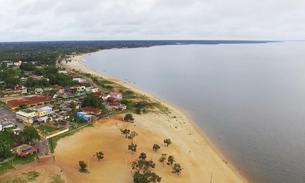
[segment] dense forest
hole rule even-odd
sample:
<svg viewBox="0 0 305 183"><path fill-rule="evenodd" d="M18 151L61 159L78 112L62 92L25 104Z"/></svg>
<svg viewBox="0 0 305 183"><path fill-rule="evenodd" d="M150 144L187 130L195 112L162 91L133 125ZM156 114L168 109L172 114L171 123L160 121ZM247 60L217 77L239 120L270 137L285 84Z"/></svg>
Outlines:
<svg viewBox="0 0 305 183"><path fill-rule="evenodd" d="M32 42L0 42L0 61L10 60L11 61L16 61L20 60L25 61L36 61L40 64L45 64L50 65L55 64L55 61L61 56L74 53L87 53L92 52L103 49L120 48L151 47L149 46L164 45L189 44L234 44L257 43L264 43L269 41L239 41L217 40L181 40L183 41L175 40L154 40L148 40L144 41L66 41Z"/></svg>

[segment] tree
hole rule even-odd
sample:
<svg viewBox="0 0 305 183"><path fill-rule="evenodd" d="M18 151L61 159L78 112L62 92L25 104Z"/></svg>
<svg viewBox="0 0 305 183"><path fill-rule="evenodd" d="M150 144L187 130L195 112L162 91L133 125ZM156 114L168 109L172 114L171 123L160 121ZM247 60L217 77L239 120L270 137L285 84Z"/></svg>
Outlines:
<svg viewBox="0 0 305 183"><path fill-rule="evenodd" d="M132 170L133 170L137 171L134 173L133 180L134 183L148 183L153 182L153 183L162 181L161 180L161 177L160 177L149 169L154 168L155 168L155 164L153 161L149 161L145 160L146 158L146 154L143 152L142 152L139 157L139 159L132 162Z"/></svg>
<svg viewBox="0 0 305 183"><path fill-rule="evenodd" d="M128 134L130 133L130 130L128 129L123 129L125 130L121 129L120 128L121 134L125 134L125 138L127 138Z"/></svg>
<svg viewBox="0 0 305 183"><path fill-rule="evenodd" d="M83 172L87 172L87 170L86 167L87 169L87 164L83 161L79 161L80 170L78 171Z"/></svg>
<svg viewBox="0 0 305 183"><path fill-rule="evenodd" d="M21 109L26 109L27 108L27 104L20 104L19 107Z"/></svg>
<svg viewBox="0 0 305 183"><path fill-rule="evenodd" d="M167 164L169 165L173 165L173 164L175 161L174 157L171 155L170 155L167 160L168 160Z"/></svg>
<svg viewBox="0 0 305 183"><path fill-rule="evenodd" d="M136 152L137 146L138 145L133 143L133 142L129 145L128 146L128 150L131 150L133 155L134 152Z"/></svg>
<svg viewBox="0 0 305 183"><path fill-rule="evenodd" d="M154 144L153 147L153 151L157 152L160 148L161 147L157 144Z"/></svg>
<svg viewBox="0 0 305 183"><path fill-rule="evenodd" d="M30 143L34 140L36 140L34 139L40 140L40 135L39 135L37 130L34 127L30 126L25 126L24 128L17 137L19 137L15 139L20 143Z"/></svg>
<svg viewBox="0 0 305 183"><path fill-rule="evenodd" d="M132 131L128 137L128 139L131 139L133 143L133 138L137 136L139 134L137 132L133 131Z"/></svg>
<svg viewBox="0 0 305 183"><path fill-rule="evenodd" d="M159 182L163 179L155 173L150 171L146 171L148 172L142 173L136 172L133 177L133 182L136 183L152 183L150 182L154 183Z"/></svg>
<svg viewBox="0 0 305 183"><path fill-rule="evenodd" d="M172 143L170 139L168 138L169 139L165 139L164 142L165 143L167 147Z"/></svg>
<svg viewBox="0 0 305 183"><path fill-rule="evenodd" d="M29 71L33 71L37 68L36 67L32 62L27 62L29 63L20 63L22 64L18 67L22 70Z"/></svg>
<svg viewBox="0 0 305 183"><path fill-rule="evenodd" d="M150 169L151 168L155 168L155 164L154 162L150 160L151 161L147 161L142 159L139 159L132 162L132 169L139 173L140 172L144 172L144 173Z"/></svg>
<svg viewBox="0 0 305 183"><path fill-rule="evenodd" d="M82 103L82 107L92 107L101 109L105 109L105 105L104 107L102 100L98 97L93 95L89 95L85 97Z"/></svg>
<svg viewBox="0 0 305 183"><path fill-rule="evenodd" d="M163 167L164 167L164 163L167 157L167 154L161 154L161 157L159 158L159 162L163 163Z"/></svg>
<svg viewBox="0 0 305 183"><path fill-rule="evenodd" d="M13 156L12 152L10 150L9 145L6 141L2 140L0 140L0 162L4 160Z"/></svg>
<svg viewBox="0 0 305 183"><path fill-rule="evenodd" d="M147 156L146 157L146 153L142 152L139 157L140 160L145 160Z"/></svg>
<svg viewBox="0 0 305 183"><path fill-rule="evenodd" d="M172 169L172 173L174 173L178 175L180 175L182 171L183 168L182 168L180 164L176 163L175 163Z"/></svg>
<svg viewBox="0 0 305 183"><path fill-rule="evenodd" d="M130 113L129 113L125 115L124 120L125 121L129 122L133 122L134 120L134 119Z"/></svg>
<svg viewBox="0 0 305 183"><path fill-rule="evenodd" d="M101 161L104 157L104 154L101 150L100 152L96 152L96 154L92 156L96 156L100 163L100 159Z"/></svg>

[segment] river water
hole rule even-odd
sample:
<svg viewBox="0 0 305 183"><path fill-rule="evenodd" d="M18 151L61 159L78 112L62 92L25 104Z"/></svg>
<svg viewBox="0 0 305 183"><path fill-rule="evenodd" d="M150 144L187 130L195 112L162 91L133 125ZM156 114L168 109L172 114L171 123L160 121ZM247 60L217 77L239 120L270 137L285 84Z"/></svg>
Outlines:
<svg viewBox="0 0 305 183"><path fill-rule="evenodd" d="M201 45L182 45L160 46L145 48L119 49L105 50L91 54L83 58L86 65L108 76L119 79L146 91L150 92L183 110L191 117L198 127L208 138L229 163L233 165L241 175L251 182L268 183L298 183L305 182L305 63L305 43L299 42L283 42L281 43L251 44Z"/></svg>

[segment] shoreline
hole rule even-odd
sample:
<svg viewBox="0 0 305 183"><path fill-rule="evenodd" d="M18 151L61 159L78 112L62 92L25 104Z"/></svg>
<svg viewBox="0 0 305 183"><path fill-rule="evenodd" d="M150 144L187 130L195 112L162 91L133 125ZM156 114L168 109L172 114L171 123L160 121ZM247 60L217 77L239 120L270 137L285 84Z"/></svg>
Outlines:
<svg viewBox="0 0 305 183"><path fill-rule="evenodd" d="M178 130L180 138L189 142L194 142L194 145L190 144L190 149L195 148L193 149L201 148L197 150L201 156L200 151L206 151L207 156L210 156L214 158L210 163L210 160L208 166L212 166L214 170L219 169L225 175L216 181L223 182L230 182L234 179L234 182L247 182L239 173L235 168L224 159L222 155L213 145L208 139L203 132L199 129L194 121L182 110L170 104L166 101L157 97L149 92L142 90L123 81L116 79L110 77L91 68L90 68L83 63L83 58L92 53L88 53L69 57L72 61L67 63L63 61L61 64L63 67L76 70L109 80L125 87L139 94L144 95L148 97L152 100L160 103L168 108L171 114L167 114L167 120L159 125L163 128L165 124L168 129L169 126L169 132ZM140 116L146 116L151 119L159 118L165 114L146 114ZM212 170L212 174L204 177L211 177L213 173ZM202 162L203 165L207 162ZM189 150L190 153L193 150ZM193 147L196 145L197 147ZM175 118L172 117L175 116Z"/></svg>

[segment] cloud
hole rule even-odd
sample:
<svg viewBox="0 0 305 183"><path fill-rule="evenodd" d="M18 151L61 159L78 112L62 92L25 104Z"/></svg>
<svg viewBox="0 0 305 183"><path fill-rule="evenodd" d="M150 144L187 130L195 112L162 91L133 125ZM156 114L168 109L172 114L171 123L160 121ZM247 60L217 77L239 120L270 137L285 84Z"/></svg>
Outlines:
<svg viewBox="0 0 305 183"><path fill-rule="evenodd" d="M285 0L250 0L246 1L242 0L234 0L230 1L222 0L151 0L88 0L84 1L76 0L67 1L57 0L11 0L0 5L0 41L22 41L45 40L81 40L104 39L304 39L305 35L305 26L302 24L305 17L305 2L300 0L296 0L289 2Z"/></svg>

